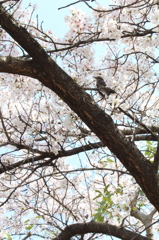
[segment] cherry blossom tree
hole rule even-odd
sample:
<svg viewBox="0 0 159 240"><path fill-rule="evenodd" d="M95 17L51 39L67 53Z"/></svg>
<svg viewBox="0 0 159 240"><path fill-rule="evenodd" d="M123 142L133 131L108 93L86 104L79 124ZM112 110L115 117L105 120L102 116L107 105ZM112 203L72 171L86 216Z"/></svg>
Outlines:
<svg viewBox="0 0 159 240"><path fill-rule="evenodd" d="M112 0L109 5L101 6L100 1L81 1L91 11L90 15L78 8L79 1L71 3L70 14L64 18L69 30L60 40L55 36L52 30L44 31L42 24L33 18L33 13L37 7L30 4L28 8L22 8L22 1L0 1L0 136L1 155L0 166L0 187L1 239L5 238L36 239L47 238L56 240L77 239L105 239L108 234L111 238L143 240L150 239L158 239L159 226L158 222L159 200L158 173L159 155L158 132L159 104L158 51L159 15L158 0ZM103 77L106 87L112 88L111 95L101 95L96 83L96 76Z"/></svg>

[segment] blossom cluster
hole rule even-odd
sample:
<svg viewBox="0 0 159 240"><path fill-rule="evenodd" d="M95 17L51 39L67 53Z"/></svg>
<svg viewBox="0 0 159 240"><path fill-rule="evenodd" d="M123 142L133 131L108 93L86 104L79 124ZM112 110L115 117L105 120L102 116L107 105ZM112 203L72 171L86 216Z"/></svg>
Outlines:
<svg viewBox="0 0 159 240"><path fill-rule="evenodd" d="M0 211L2 218L0 224L2 230L15 234L26 233L31 225L33 229L33 234L38 233L46 237L45 228L54 233L67 224L89 221L96 216L103 199L105 189L107 189L107 201L113 205L104 209L101 214L105 222L109 216L109 223L118 225L122 223L126 227L138 231L138 226L143 227L143 223L133 219L131 215L131 204L139 191L136 183L115 156L110 153L106 147L91 149L89 153L82 151L78 156L74 153L70 154L70 151L99 142L98 138L87 127L75 113L64 103L60 97L39 83L36 79L12 74L0 73L0 100L1 104L0 115L0 128L1 162L2 166L11 166L20 162L19 168L14 168L0 176ZM64 17L69 30L62 39L57 39L51 30L44 32L32 18L32 9L22 9L20 3L9 10L17 21L28 30L31 35L39 42L52 58L58 62L74 81L78 83L106 113L110 115L120 129L134 129L140 127L140 122L146 126L158 126L159 112L159 96L158 71L157 67L159 22L158 5L153 1L148 2L128 0L112 1L112 7L99 5L90 15L77 8L71 8L69 16ZM5 31L0 29L0 56L9 56L19 59L29 59L28 55L21 48ZM98 92L94 76L102 76L107 86L115 90L116 94L102 98ZM141 191L135 204L148 214L153 208ZM55 158L46 165L50 156ZM42 154L43 158L36 160ZM126 217L129 221L123 221ZM138 121L134 121L137 117Z"/></svg>

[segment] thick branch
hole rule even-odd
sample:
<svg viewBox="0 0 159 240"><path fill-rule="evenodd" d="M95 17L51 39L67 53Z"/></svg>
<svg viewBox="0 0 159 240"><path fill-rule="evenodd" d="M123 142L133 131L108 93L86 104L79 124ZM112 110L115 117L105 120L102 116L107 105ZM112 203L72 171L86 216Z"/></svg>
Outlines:
<svg viewBox="0 0 159 240"><path fill-rule="evenodd" d="M157 179L153 164L148 161L132 142L125 138L117 128L113 122L111 117L107 114L95 104L93 99L86 93L82 90L80 86L71 79L48 55L35 39L28 33L26 29L22 27L6 12L4 8L0 4L0 23L3 29L5 29L12 38L20 44L33 60L32 63L36 72L37 79L43 84L61 97L70 107L100 139L118 158L137 181L153 205L159 210L159 193L157 183Z"/></svg>
<svg viewBox="0 0 159 240"><path fill-rule="evenodd" d="M9 56L7 57L0 57L0 72L2 72L16 74L28 76L35 78L36 78L36 73L35 75L36 70L33 67L32 60L24 60L16 58L14 58Z"/></svg>
<svg viewBox="0 0 159 240"><path fill-rule="evenodd" d="M107 224L109 223L90 222L88 223L80 223L71 225L66 227L61 234L60 234L56 237L52 239L55 240L70 240L72 236L79 235L90 233L99 233L108 234L106 235L117 237L124 240L128 240L132 239L139 240L149 240L149 238L142 236L141 236L136 233L130 231L123 228L119 228L113 225Z"/></svg>

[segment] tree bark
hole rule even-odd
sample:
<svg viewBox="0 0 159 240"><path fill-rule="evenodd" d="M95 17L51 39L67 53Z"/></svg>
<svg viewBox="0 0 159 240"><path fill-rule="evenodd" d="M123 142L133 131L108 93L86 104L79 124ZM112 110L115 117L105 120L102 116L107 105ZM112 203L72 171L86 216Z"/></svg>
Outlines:
<svg viewBox="0 0 159 240"><path fill-rule="evenodd" d="M55 240L68 240L72 237L76 235L79 235L91 233L101 233L106 234L110 236L114 236L119 238L123 240L129 240L133 239L138 240L150 240L149 238L142 236L137 233L135 233L125 229L126 228L120 228L110 224L106 223L92 222L88 222L90 223L83 223L73 224L66 227L61 234L60 234L56 237L52 239Z"/></svg>
<svg viewBox="0 0 159 240"><path fill-rule="evenodd" d="M159 194L156 171L153 164L145 158L141 152L137 149L136 145L129 140L118 130L111 117L102 110L98 106L94 101L78 84L73 81L74 80L56 64L40 45L27 31L27 30L14 20L12 16L6 12L2 5L0 5L0 25L29 55L31 59L29 63L31 67L31 72L32 76L40 81L44 85L56 93L66 103L99 138L103 143L103 144L109 148L112 153L116 155L121 162L132 175L143 190L152 204L159 210ZM27 72L23 75L27 76Z"/></svg>

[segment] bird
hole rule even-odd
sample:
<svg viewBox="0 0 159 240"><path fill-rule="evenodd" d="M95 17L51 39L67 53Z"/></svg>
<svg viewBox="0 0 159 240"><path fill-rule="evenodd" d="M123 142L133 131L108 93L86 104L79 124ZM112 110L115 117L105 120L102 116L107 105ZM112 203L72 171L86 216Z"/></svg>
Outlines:
<svg viewBox="0 0 159 240"><path fill-rule="evenodd" d="M101 76L98 76L93 78L97 79L96 80L96 86L98 90L98 92L103 98L107 95L108 96L111 94L115 94L116 92L112 89L108 87L107 87L105 82Z"/></svg>

